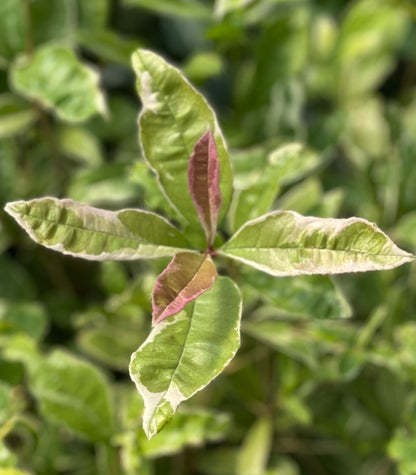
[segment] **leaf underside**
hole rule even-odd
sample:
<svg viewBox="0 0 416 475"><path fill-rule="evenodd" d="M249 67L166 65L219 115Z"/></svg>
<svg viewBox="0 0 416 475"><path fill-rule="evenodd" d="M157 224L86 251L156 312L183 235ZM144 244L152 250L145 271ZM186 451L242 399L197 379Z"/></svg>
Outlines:
<svg viewBox="0 0 416 475"><path fill-rule="evenodd" d="M219 251L220 254L236 259L274 276L284 276L308 274L331 274L390 269L413 260L413 256L397 247L376 225L359 218L340 219L305 217L291 211L276 211L246 223Z"/></svg>
<svg viewBox="0 0 416 475"><path fill-rule="evenodd" d="M132 356L130 366L130 376L144 399L145 407L143 418L143 427L148 438L154 437L172 417L181 402L189 398L196 392L202 389L219 374L234 356L240 344L241 295L233 281L227 277L218 277L212 288L184 307L182 311L156 325L145 342Z"/></svg>
<svg viewBox="0 0 416 475"><path fill-rule="evenodd" d="M171 256L190 247L187 241L178 230L161 217L155 214L140 210L128 209L115 212L103 210L89 206L67 199L60 200L53 198L41 198L28 201L20 201L8 203L4 209L21 225L34 241L56 251L90 260L127 260Z"/></svg>
<svg viewBox="0 0 416 475"><path fill-rule="evenodd" d="M184 308L186 304L193 300L204 292L211 288L217 275L216 268L209 255L184 252L175 255L165 270L159 276L153 291L152 303L153 307L153 324L159 323L168 317L177 313Z"/></svg>

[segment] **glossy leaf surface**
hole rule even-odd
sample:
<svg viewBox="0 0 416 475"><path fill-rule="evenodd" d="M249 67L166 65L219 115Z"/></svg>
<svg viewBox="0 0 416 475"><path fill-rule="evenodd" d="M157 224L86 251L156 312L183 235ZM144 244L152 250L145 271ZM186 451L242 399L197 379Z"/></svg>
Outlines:
<svg viewBox="0 0 416 475"><path fill-rule="evenodd" d="M241 449L238 455L237 468L237 475L260 475L264 474L267 466L267 461L269 457L272 444L273 428L272 422L270 418L263 417L257 420L250 429L245 438Z"/></svg>
<svg viewBox="0 0 416 475"><path fill-rule="evenodd" d="M108 384L99 370L89 363L81 360L61 350L56 350L45 359L40 360L38 365L32 371L34 393L39 402L41 410L47 417L66 425L76 432L91 440L102 440L108 438L112 432L113 426L112 401L109 393Z"/></svg>
<svg viewBox="0 0 416 475"><path fill-rule="evenodd" d="M245 263L272 275L281 276L308 274L329 274L390 269L413 260L412 255L400 249L374 224L359 218L340 219L305 217L294 212L277 211L268 214L247 223L220 249L220 253Z"/></svg>
<svg viewBox="0 0 416 475"><path fill-rule="evenodd" d="M206 254L188 253L177 253L166 268L159 276L153 291L153 296L152 300L153 308L153 324L159 323L168 317L177 313L184 308L187 304L212 287L217 274L215 266L210 256Z"/></svg>
<svg viewBox="0 0 416 475"><path fill-rule="evenodd" d="M239 333L241 310L241 298L239 290L228 277L218 277L213 287L188 305L180 312L154 327L148 338L132 357L130 365L130 374L145 402L145 410L143 418L143 427L148 438L154 437L172 417L179 405L198 391L202 389L219 374L234 356L240 345Z"/></svg>
<svg viewBox="0 0 416 475"><path fill-rule="evenodd" d="M68 199L59 200L54 198L42 198L29 201L20 201L8 203L5 209L25 230L33 240L49 248L66 254L91 260L126 260L167 256L173 255L187 247L188 243L178 230L161 217L155 214L139 210L129 209L114 212L91 207Z"/></svg>
<svg viewBox="0 0 416 475"><path fill-rule="evenodd" d="M124 0L127 5L149 9L152 11L164 14L195 18L206 18L210 16L210 10L203 3L198 0L159 0L156 2L153 0Z"/></svg>
<svg viewBox="0 0 416 475"><path fill-rule="evenodd" d="M291 277L284 277L277 279L271 279L267 274L246 268L244 272L244 281L243 294L249 298L250 294L257 298L260 290L262 299L269 305L268 310L275 315L281 315L296 318L334 319L351 317L351 309L340 289L329 276L321 275L311 275Z"/></svg>
<svg viewBox="0 0 416 475"><path fill-rule="evenodd" d="M157 175L161 188L180 216L193 226L199 227L199 219L189 191L187 175L189 162L194 146L206 131L209 125L215 139L219 163L219 182L223 203L219 219L223 217L229 205L232 191L232 176L228 152L214 113L201 94L195 90L179 71L153 52L139 49L133 54L133 65L137 78L137 87L143 106L139 119L139 133L143 154L151 167Z"/></svg>

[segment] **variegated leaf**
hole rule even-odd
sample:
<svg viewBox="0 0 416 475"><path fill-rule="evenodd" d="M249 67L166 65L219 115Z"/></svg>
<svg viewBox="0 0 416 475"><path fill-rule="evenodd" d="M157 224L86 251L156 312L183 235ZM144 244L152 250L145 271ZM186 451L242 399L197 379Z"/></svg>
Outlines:
<svg viewBox="0 0 416 475"><path fill-rule="evenodd" d="M187 241L178 230L163 218L153 213L134 209L127 209L119 211L108 211L96 208L67 199L60 200L48 197L26 201L19 201L8 203L4 209L17 221L33 240L49 248L66 254L91 260L127 260L171 256L190 247Z"/></svg>
<svg viewBox="0 0 416 475"><path fill-rule="evenodd" d="M374 224L359 218L341 219L306 217L292 211L276 211L246 223L219 251L219 253L243 262L272 275L279 276L310 274L330 274L377 270L391 269L414 259L412 255L400 249Z"/></svg>
<svg viewBox="0 0 416 475"><path fill-rule="evenodd" d="M241 295L233 281L227 277L218 277L212 288L185 306L183 310L155 326L146 341L132 356L130 366L130 376L144 399L145 409L143 417L143 427L148 438L153 437L170 420L180 404L202 389L219 374L234 356L240 344Z"/></svg>

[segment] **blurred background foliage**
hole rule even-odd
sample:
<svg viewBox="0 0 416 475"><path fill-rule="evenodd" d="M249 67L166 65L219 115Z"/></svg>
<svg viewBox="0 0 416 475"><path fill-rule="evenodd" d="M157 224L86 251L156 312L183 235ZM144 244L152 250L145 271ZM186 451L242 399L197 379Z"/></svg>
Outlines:
<svg viewBox="0 0 416 475"><path fill-rule="evenodd" d="M346 217L356 215L374 221L410 252L416 249L416 3L408 0L0 0L0 474L287 475L416 475L416 264L390 271L328 278L321 276L277 279L224 263L224 272L232 273L245 294L242 347L224 374L186 404L159 436L147 442L141 428L142 403L127 373L130 353L142 343L150 328L150 296L155 277L167 262L92 263L59 255L34 244L1 210L7 201L48 195L68 197L106 208L138 207L171 214L141 156L137 143L137 116L139 108L129 56L139 46L154 50L179 66L214 106L230 148L235 174L235 195L223 233L229 234L248 218L272 208L285 208L319 216Z"/></svg>

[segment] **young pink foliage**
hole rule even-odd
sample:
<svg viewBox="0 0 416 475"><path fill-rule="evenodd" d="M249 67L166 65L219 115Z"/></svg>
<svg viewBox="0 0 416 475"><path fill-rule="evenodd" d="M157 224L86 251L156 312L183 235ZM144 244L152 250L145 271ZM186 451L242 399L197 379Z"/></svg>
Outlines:
<svg viewBox="0 0 416 475"><path fill-rule="evenodd" d="M201 223L206 235L208 246L211 246L215 237L219 210L221 206L222 200L219 184L219 163L218 154L213 134L209 127L204 134L195 145L189 162L188 175L190 193L198 214Z"/></svg>
<svg viewBox="0 0 416 475"><path fill-rule="evenodd" d="M203 293L211 288L217 275L216 268L211 258L208 254L200 254L188 252L185 252L176 254L166 268L159 276L153 291L152 299L153 313L153 324L159 323L168 317L177 313L184 308L185 305Z"/></svg>

